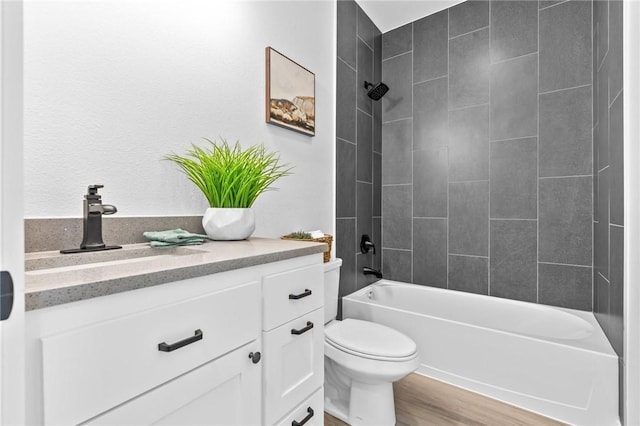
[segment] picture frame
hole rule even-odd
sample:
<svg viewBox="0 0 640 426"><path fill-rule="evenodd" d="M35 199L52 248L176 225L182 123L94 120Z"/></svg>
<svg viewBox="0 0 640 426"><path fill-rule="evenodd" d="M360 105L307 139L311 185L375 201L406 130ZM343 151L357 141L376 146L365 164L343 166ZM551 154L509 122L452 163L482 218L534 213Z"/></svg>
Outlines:
<svg viewBox="0 0 640 426"><path fill-rule="evenodd" d="M266 122L311 136L315 136L315 74L269 46L265 48L266 54Z"/></svg>

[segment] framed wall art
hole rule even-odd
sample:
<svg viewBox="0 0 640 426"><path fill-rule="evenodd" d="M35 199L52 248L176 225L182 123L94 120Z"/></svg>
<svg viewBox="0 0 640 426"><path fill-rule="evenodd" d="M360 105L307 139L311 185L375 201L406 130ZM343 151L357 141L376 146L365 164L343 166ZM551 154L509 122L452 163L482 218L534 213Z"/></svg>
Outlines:
<svg viewBox="0 0 640 426"><path fill-rule="evenodd" d="M312 136L315 136L315 74L285 56L271 47L266 47L266 122L272 124L280 126Z"/></svg>

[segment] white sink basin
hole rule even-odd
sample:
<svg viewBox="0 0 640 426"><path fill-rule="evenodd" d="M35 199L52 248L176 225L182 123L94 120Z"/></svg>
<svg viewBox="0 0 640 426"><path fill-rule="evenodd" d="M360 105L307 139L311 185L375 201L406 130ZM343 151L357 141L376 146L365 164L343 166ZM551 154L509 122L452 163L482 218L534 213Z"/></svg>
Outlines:
<svg viewBox="0 0 640 426"><path fill-rule="evenodd" d="M150 246L143 246L139 247L127 247L120 249L101 251L67 254L62 254L56 251L33 253L27 253L25 256L25 272L41 271L64 268L65 270L78 269L83 269L110 264L119 264L136 262L163 258L205 253L206 251L190 247L151 248Z"/></svg>

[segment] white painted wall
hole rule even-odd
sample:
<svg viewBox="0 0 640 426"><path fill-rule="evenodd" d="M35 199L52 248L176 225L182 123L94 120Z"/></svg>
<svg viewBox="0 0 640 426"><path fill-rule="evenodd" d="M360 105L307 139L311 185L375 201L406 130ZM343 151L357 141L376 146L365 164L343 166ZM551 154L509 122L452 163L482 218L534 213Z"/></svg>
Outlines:
<svg viewBox="0 0 640 426"><path fill-rule="evenodd" d="M335 2L325 1L151 0L44 1L26 0L24 9L25 79L25 217L81 217L81 200L88 184L103 184L103 202L116 205L121 216L153 216L202 214L207 205L203 195L170 163L160 159L171 151L182 153L193 143L200 143L203 137L221 137L247 145L261 143L281 153L282 160L295 166L294 174L275 183L279 190L266 193L254 204L257 223L256 235L274 237L293 230L319 228L332 233L334 225L335 69ZM270 45L316 74L316 137L310 137L265 123L265 47Z"/></svg>

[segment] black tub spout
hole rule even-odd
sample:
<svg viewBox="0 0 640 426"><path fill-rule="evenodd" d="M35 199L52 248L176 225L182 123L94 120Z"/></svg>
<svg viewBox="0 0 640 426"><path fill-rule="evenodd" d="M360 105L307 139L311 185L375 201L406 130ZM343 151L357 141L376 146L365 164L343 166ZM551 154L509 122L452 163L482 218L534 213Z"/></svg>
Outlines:
<svg viewBox="0 0 640 426"><path fill-rule="evenodd" d="M375 275L377 278L382 279L383 277L382 273L379 271L375 269L366 266L364 267L363 268L363 274L366 275Z"/></svg>

